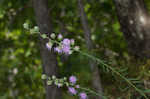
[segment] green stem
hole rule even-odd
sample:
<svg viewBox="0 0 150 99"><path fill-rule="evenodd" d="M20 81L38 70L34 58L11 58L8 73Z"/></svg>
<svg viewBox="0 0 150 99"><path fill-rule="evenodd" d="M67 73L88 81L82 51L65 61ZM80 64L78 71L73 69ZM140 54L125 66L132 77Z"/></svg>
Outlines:
<svg viewBox="0 0 150 99"><path fill-rule="evenodd" d="M111 71L115 73L123 79L131 86L138 92L143 96L146 98L144 99L148 99L148 97L139 89L133 84L131 83L133 82L129 82L131 81L127 79L123 76L117 71L113 68L105 63L101 60L96 57L93 56L84 52L80 51L77 51L83 55L88 57L94 60L95 60L107 68L111 70Z"/></svg>

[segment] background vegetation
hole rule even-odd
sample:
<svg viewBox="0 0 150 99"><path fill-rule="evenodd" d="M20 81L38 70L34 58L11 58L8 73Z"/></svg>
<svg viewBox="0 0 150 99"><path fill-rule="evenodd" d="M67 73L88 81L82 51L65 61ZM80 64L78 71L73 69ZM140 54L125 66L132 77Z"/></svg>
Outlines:
<svg viewBox="0 0 150 99"><path fill-rule="evenodd" d="M34 13L31 0L0 0L0 99L45 99L45 92L41 78L42 71L41 60L38 42L39 42L38 37L31 34L23 29L23 23L27 22L31 24L32 26L36 25ZM115 8L112 0L85 0L84 5L88 20L89 25L92 32L92 39L97 48L93 51L97 56L106 61L113 67L118 69L122 74L128 78L135 78L135 85L143 89L150 89L150 66L150 60L145 61L143 62L136 60L133 56L129 55L127 48L127 43L124 38L123 34L120 30L120 26L117 18ZM86 52L87 50L84 39L82 26L79 17L80 17L76 0L49 0L49 9L51 12L53 28L53 31L57 33L62 33L66 37L75 39L78 45L80 45L81 49ZM91 74L90 70L88 66L88 58L77 53L76 53L65 59L58 56L57 58L59 67L59 71L60 77L74 75L76 75L80 84L85 87L91 88ZM135 99L140 99L140 95L134 90L130 87L128 87L127 83L119 77L115 75L103 68L99 68L103 87L105 95L109 97L109 99L128 99L138 97ZM62 89L64 99L76 99L76 97L70 96L65 89ZM145 3L150 7L150 1L148 0Z"/></svg>

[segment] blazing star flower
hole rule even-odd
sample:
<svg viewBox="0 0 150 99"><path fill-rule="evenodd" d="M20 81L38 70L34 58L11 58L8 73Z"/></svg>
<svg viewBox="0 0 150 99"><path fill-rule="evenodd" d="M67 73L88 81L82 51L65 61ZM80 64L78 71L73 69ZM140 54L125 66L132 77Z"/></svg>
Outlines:
<svg viewBox="0 0 150 99"><path fill-rule="evenodd" d="M70 83L75 84L77 80L78 79L74 76L70 76L69 81Z"/></svg>
<svg viewBox="0 0 150 99"><path fill-rule="evenodd" d="M52 46L50 43L46 43L46 48L49 50L51 50Z"/></svg>
<svg viewBox="0 0 150 99"><path fill-rule="evenodd" d="M83 92L79 94L80 98L81 99L87 99L87 94Z"/></svg>
<svg viewBox="0 0 150 99"><path fill-rule="evenodd" d="M76 88L70 87L68 87L68 90L71 94L76 95L77 93L78 92L74 89Z"/></svg>
<svg viewBox="0 0 150 99"><path fill-rule="evenodd" d="M64 45L70 46L70 40L67 38L65 38L62 42L63 46Z"/></svg>
<svg viewBox="0 0 150 99"><path fill-rule="evenodd" d="M59 41L60 39L61 41L63 37L60 33L58 36Z"/></svg>

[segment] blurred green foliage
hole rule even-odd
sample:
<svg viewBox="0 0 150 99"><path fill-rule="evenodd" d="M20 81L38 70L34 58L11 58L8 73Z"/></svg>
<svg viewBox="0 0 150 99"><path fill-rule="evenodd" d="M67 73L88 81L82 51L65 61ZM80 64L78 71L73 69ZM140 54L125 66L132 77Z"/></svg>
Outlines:
<svg viewBox="0 0 150 99"><path fill-rule="evenodd" d="M41 58L39 53L39 49L38 40L37 36L32 35L23 29L24 22L33 23L30 25L36 25L35 20L35 16L33 11L32 4L31 0L1 0L0 3L0 69L0 99L44 99L45 95L45 92L41 78L42 70ZM84 0L85 7L85 11L87 15L90 28L92 32L92 39L97 48L94 51L98 57L105 60L109 62L110 65L118 69L124 76L129 77L137 78L143 83L138 83L139 87L149 89L150 87L149 82L150 70L149 66L150 62L148 61L145 63L138 62L129 55L127 50L127 46L122 33L120 31L120 26L117 19L115 10L113 2L110 0ZM65 36L70 38L74 38L83 51L87 51L83 35L83 31L79 17L79 14L77 4L77 0L49 0L49 6L52 18L53 27L55 33L61 33ZM90 84L91 78L90 70L88 66L88 59L76 53L68 57L67 61L62 61L61 56L58 56L58 62L60 70L60 75L63 76L76 75L78 78L78 82L85 87L91 88ZM118 77L106 70L99 68L101 72L102 82L104 89L105 94L111 99L129 99L132 97L140 96L131 88L127 88L127 84L122 80ZM63 95L64 99L75 99L76 97L69 96L67 92L64 88ZM150 4L149 0L145 0L149 8ZM136 94L130 94L131 92Z"/></svg>

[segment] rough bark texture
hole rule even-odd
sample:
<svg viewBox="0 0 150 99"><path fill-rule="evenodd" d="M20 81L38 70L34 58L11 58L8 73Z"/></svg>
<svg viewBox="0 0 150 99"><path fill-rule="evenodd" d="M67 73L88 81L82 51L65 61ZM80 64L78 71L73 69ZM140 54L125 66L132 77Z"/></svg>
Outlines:
<svg viewBox="0 0 150 99"><path fill-rule="evenodd" d="M129 52L135 56L141 58L150 58L150 25L150 17L144 3L144 0L114 0L114 2L116 9L117 14L121 27L121 29L124 34L125 38L127 41L129 49Z"/></svg>
<svg viewBox="0 0 150 99"><path fill-rule="evenodd" d="M84 9L83 1L82 0L78 0L79 11L80 13L80 17L84 32L84 36L86 43L86 45L89 51L92 51L93 48L94 50L94 46L91 39L91 31L88 25L87 17L85 12ZM99 70L95 61L91 61L90 59L90 62L89 62L92 74L92 84L94 88L96 91L97 92L101 94L102 96L102 92L103 92L101 83ZM93 97L96 99L102 99L102 97Z"/></svg>
<svg viewBox="0 0 150 99"><path fill-rule="evenodd" d="M48 34L52 33L52 26L50 20L48 8L48 1L46 0L33 0L33 6L35 11L37 24L38 24L41 33L50 33ZM40 37L40 51L42 59L43 67L43 72L49 76L56 75L57 77L58 73L58 70L56 56L53 51L49 52L45 45L47 41L48 40L45 40ZM45 83L46 91L46 99L61 99L60 95L60 91L57 87L53 85L54 86L47 86Z"/></svg>

